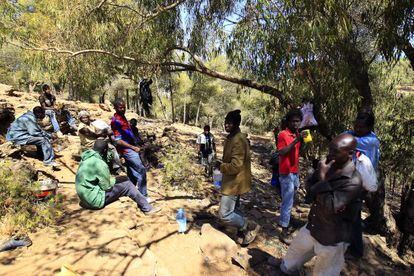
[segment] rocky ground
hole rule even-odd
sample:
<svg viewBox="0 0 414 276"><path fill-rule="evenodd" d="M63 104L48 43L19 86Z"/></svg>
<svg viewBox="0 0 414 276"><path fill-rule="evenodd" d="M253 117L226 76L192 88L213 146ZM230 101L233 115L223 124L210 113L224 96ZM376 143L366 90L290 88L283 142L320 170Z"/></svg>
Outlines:
<svg viewBox="0 0 414 276"><path fill-rule="evenodd" d="M253 159L254 190L242 197L242 210L248 217L261 225L262 229L256 241L246 248L242 248L231 239L234 234L230 229L222 229L215 217L218 207L219 193L206 178L201 189L195 193L178 189L168 189L163 181L161 169L151 169L148 174L148 184L150 196L164 209L156 216L144 216L127 197L98 211L83 210L79 205L75 190L74 181L78 163L73 157L79 146L79 138L75 136L67 136L61 146L57 162L61 164L61 171L55 172L44 167L40 161L24 153L20 158L36 167L44 176L51 175L59 180L59 193L64 196L64 215L55 227L45 228L29 235L33 242L31 247L0 253L0 275L52 275L60 271L63 265L71 265L78 275L258 275L269 275L275 269L266 263L269 256L282 257L288 248L278 240L279 230L277 226L279 197L269 184L270 174L265 161L272 145L269 137L251 136ZM366 253L363 259L356 262L348 262L343 275L406 275L411 273L412 259L401 260L396 254L394 249L387 248L384 238L374 235L365 235ZM162 138L164 127L173 127L173 141L184 148L194 148L195 136L202 131L198 128L177 124L171 126L168 122L138 118L140 128L156 135L161 144L168 144L168 139ZM19 92L8 95L5 91L9 89L6 85L0 85L0 103L12 105L16 111L16 117L37 105L37 95ZM57 100L70 105L73 110L86 109L90 111L93 117L108 120L113 113L95 104ZM185 208L189 222L189 230L184 234L177 233L175 214L178 208ZM309 207L300 202L293 209L294 224L298 227L306 222ZM212 131L221 141L224 137L222 133ZM3 153L11 149L3 144L0 148ZM311 263L305 268L305 272L310 272ZM198 165L194 163L194 171L200 171ZM128 112L127 117L136 116ZM220 155L222 147L218 149Z"/></svg>

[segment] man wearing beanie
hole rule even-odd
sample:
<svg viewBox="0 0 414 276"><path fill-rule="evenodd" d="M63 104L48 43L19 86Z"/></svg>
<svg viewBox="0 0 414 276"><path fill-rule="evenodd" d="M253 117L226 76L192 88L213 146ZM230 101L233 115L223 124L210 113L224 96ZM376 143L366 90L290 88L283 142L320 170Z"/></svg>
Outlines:
<svg viewBox="0 0 414 276"><path fill-rule="evenodd" d="M237 228L243 239L242 245L246 245L252 242L255 238L260 228L260 226L240 215L236 210L240 203L240 196L251 190L251 160L249 143L247 139L247 135L241 132L240 127L241 119L240 110L235 110L228 113L225 119L225 130L229 133L224 144L222 163L217 161L216 167L219 168L223 175L221 191L222 195L219 210L219 217L223 224Z"/></svg>

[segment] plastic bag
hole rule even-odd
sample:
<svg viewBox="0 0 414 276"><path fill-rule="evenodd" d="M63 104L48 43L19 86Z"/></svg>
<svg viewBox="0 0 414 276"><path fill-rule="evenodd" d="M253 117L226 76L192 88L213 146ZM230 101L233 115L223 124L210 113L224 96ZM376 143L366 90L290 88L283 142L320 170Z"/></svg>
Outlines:
<svg viewBox="0 0 414 276"><path fill-rule="evenodd" d="M362 184L364 189L369 192L374 192L376 191L378 187L377 182L377 178L375 170L370 160L366 155L359 153L359 157L358 154L355 163L356 168L360 174L362 179Z"/></svg>
<svg viewBox="0 0 414 276"><path fill-rule="evenodd" d="M318 125L313 113L313 104L309 102L305 102L302 107L301 110L303 117L300 127L301 128L305 127L314 126Z"/></svg>

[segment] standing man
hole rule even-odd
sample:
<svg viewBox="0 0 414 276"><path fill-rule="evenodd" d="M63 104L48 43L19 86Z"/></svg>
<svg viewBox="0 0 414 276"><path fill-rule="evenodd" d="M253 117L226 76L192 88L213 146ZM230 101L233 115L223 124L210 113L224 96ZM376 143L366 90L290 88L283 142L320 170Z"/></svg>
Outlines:
<svg viewBox="0 0 414 276"><path fill-rule="evenodd" d="M360 175L356 169L352 160L356 147L356 140L351 134L341 134L330 143L328 157L319 163L319 168L308 181L309 192L312 202L307 225L303 226L295 237L281 263L280 270L289 275L293 274L315 255L316 259L312 275L325 275L334 276L339 275L345 263L344 254L350 242L352 234L352 224L356 221L361 204L360 195L362 191L362 181Z"/></svg>
<svg viewBox="0 0 414 276"><path fill-rule="evenodd" d="M120 99L116 99L114 105L114 107L116 112L111 120L111 126L115 139L118 151L125 160L125 164L127 168L127 172L128 176L137 187L143 196L147 197L149 202L147 188L146 169L141 160L139 153L141 149L138 146L138 142L134 134L128 121L125 116L126 108L124 100Z"/></svg>
<svg viewBox="0 0 414 276"><path fill-rule="evenodd" d="M60 132L60 127L56 117L55 109L56 97L51 93L51 89L49 85L45 83L42 87L42 94L39 98L39 102L41 106L45 111L45 114L50 117L50 122L51 122L55 133L56 133L58 137L62 137L63 135L61 131Z"/></svg>
<svg viewBox="0 0 414 276"><path fill-rule="evenodd" d="M20 145L36 145L37 149L38 155L43 157L43 161L44 165L49 166L58 167L57 163L54 160L54 153L53 148L51 142L52 138L52 134L48 133L41 129L36 120L42 120L45 116L45 111L42 107L38 106L32 110L27 112L15 120L11 125L8 131L6 136L7 140L15 144Z"/></svg>
<svg viewBox="0 0 414 276"><path fill-rule="evenodd" d="M210 127L211 126L208 125L204 126L204 132L200 134L197 138L197 141L196 141L199 146L199 152L201 159L201 163L204 167L208 165L210 167L208 172L209 176L212 172L211 169L211 165L213 162L216 150L216 147L214 137L210 132Z"/></svg>
<svg viewBox="0 0 414 276"><path fill-rule="evenodd" d="M290 244L291 238L288 232L288 227L290 222L291 212L293 205L295 192L299 186L299 178L298 174L299 170L299 154L301 146L302 136L307 135L304 133L300 134L299 129L302 119L302 114L299 109L295 109L288 112L286 116L287 127L279 133L277 140L277 149L279 153L279 179L281 191L282 203L281 201L279 224L282 228L282 231L280 235L280 240L286 244Z"/></svg>
<svg viewBox="0 0 414 276"><path fill-rule="evenodd" d="M228 134L224 144L223 155L223 162L216 161L216 167L220 170L223 175L221 190L222 194L219 209L219 217L223 224L229 226L236 227L243 239L242 245L246 245L252 242L255 238L260 228L260 226L239 214L236 210L240 203L240 196L251 190L251 161L250 148L246 134L242 133L239 127L241 122L241 110L235 110L228 113L225 119L225 129Z"/></svg>

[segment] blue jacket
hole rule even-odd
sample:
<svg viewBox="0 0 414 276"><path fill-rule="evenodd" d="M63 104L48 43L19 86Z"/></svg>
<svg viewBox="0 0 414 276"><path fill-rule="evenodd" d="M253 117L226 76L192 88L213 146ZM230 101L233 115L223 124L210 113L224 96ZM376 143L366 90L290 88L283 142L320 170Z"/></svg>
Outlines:
<svg viewBox="0 0 414 276"><path fill-rule="evenodd" d="M355 132L351 131L347 131L345 132L352 135L356 137L357 143L357 150L364 154L365 155L370 159L375 170L377 170L380 156L380 150L379 148L380 144L379 140L374 132L371 132L367 135L360 137L355 136Z"/></svg>
<svg viewBox="0 0 414 276"><path fill-rule="evenodd" d="M25 145L30 137L44 137L50 139L52 135L48 133L41 129L36 120L35 114L31 111L27 111L27 112L18 118L13 122L8 130L6 137L7 140L19 145Z"/></svg>

